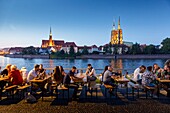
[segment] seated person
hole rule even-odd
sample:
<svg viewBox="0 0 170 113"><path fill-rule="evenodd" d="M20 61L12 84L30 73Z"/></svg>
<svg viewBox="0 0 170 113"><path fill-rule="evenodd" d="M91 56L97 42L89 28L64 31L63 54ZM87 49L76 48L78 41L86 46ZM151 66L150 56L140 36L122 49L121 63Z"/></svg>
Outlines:
<svg viewBox="0 0 170 113"><path fill-rule="evenodd" d="M11 70L11 64L7 64L5 68L1 73L1 75L5 76L9 75L8 74Z"/></svg>
<svg viewBox="0 0 170 113"><path fill-rule="evenodd" d="M94 86L90 86L91 81L95 81L97 79L96 75L95 70L92 66L93 65L89 64L88 65L86 72L85 72L87 76L88 87L90 87L88 88L92 87Z"/></svg>
<svg viewBox="0 0 170 113"><path fill-rule="evenodd" d="M112 74L113 68L110 66L108 66L108 70L106 71L105 72L103 78L103 80L104 84L109 85L111 85L113 87L117 87L117 86L114 80L115 76ZM110 88L109 93L112 93L112 91Z"/></svg>
<svg viewBox="0 0 170 113"><path fill-rule="evenodd" d="M20 71L21 75L23 79L23 84L27 83L27 74L28 76L27 69L24 67L22 67Z"/></svg>
<svg viewBox="0 0 170 113"><path fill-rule="evenodd" d="M40 65L36 64L33 69L29 72L27 78L27 82L28 82L33 79L38 77L39 71L39 66Z"/></svg>
<svg viewBox="0 0 170 113"><path fill-rule="evenodd" d="M61 83L64 77L63 74L62 69L61 71L60 66L56 66L54 70L54 73L52 75L54 79L54 81L52 82L57 83Z"/></svg>
<svg viewBox="0 0 170 113"><path fill-rule="evenodd" d="M40 64L39 67L39 76L42 80L43 79L46 77L46 71L43 67L43 64Z"/></svg>
<svg viewBox="0 0 170 113"><path fill-rule="evenodd" d="M100 74L99 79L102 83L103 82L103 78L104 74L108 69L108 66L105 66L104 71Z"/></svg>
<svg viewBox="0 0 170 113"><path fill-rule="evenodd" d="M153 72L152 70L153 74L155 74L159 79L161 76L161 69L158 65L158 64L155 63L153 66Z"/></svg>
<svg viewBox="0 0 170 113"><path fill-rule="evenodd" d="M154 91L153 92L153 97L156 98L157 98L157 86L158 85L154 84L155 79L156 81L156 77L152 72L152 66L148 66L147 69L147 71L143 74L142 81L142 85L144 86L155 87Z"/></svg>
<svg viewBox="0 0 170 113"><path fill-rule="evenodd" d="M136 69L135 68L134 75L134 81L138 82L140 85L142 81L142 76L146 69L147 68L143 65L141 65L141 66Z"/></svg>
<svg viewBox="0 0 170 113"><path fill-rule="evenodd" d="M79 88L78 84L72 83L71 82L72 79L73 81L79 78L75 77L76 68L74 65L72 68L66 76L64 76L63 83L65 87L69 88L73 88L74 90L72 98L75 100L76 100L77 96L78 86Z"/></svg>
<svg viewBox="0 0 170 113"><path fill-rule="evenodd" d="M9 79L13 81L11 81L12 83L12 85L22 85L23 84L23 80L21 75L20 72L15 65L12 65L11 68L11 70L8 75Z"/></svg>

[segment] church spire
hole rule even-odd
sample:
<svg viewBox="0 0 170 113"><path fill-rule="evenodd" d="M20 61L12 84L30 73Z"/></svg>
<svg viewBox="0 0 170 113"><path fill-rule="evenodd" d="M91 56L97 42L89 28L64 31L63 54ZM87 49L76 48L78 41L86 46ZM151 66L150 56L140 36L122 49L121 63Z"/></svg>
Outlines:
<svg viewBox="0 0 170 113"><path fill-rule="evenodd" d="M112 30L113 30L117 29L115 27L115 22L113 22L113 25Z"/></svg>
<svg viewBox="0 0 170 113"><path fill-rule="evenodd" d="M51 27L50 28L50 36L52 36Z"/></svg>
<svg viewBox="0 0 170 113"><path fill-rule="evenodd" d="M118 29L121 29L120 24L120 17L119 15L118 27Z"/></svg>

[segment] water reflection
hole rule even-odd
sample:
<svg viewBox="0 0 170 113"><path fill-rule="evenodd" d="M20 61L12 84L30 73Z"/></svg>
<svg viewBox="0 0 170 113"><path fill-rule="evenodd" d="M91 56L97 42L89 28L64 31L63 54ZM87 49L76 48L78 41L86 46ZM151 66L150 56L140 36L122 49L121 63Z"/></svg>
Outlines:
<svg viewBox="0 0 170 113"><path fill-rule="evenodd" d="M113 59L112 58L110 65L114 68L118 68L123 69L123 66L122 59L115 59L117 60Z"/></svg>
<svg viewBox="0 0 170 113"><path fill-rule="evenodd" d="M14 58L9 58L1 56L0 57L0 66L3 68L1 69L5 68L6 64L10 63L11 64L16 64L19 69L21 69L21 67L25 67L28 69L26 70L31 70L34 66L36 64L43 64L44 66L44 68L53 68L58 65L60 65L64 67L65 68L72 68L70 67L75 66L78 68L87 68L87 64L92 64L92 66L96 69L101 69L96 71L98 72L96 73L101 73L106 65L111 65L115 68L120 68L125 70L126 69L130 71L128 72L132 73L134 70L135 69L141 65L143 65L147 66L152 65L155 63L156 63L161 67L163 67L164 63L167 59L116 59L118 60L110 59L32 59Z"/></svg>

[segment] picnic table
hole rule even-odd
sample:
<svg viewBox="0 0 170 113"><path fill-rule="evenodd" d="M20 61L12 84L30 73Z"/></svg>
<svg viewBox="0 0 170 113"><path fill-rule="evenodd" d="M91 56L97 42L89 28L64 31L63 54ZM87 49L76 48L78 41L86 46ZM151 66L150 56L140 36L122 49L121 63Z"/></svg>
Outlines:
<svg viewBox="0 0 170 113"><path fill-rule="evenodd" d="M45 87L45 85L51 77L52 76L49 76L43 79L38 79L36 78L32 80L30 80L31 84L31 94L35 83L36 84L37 84L40 89L41 89L42 93L41 92L42 96L42 102L43 100L44 95L45 91L44 85Z"/></svg>
<svg viewBox="0 0 170 113"><path fill-rule="evenodd" d="M2 97L2 93L3 87L4 87L6 83L9 79L8 77L1 77L0 80L0 101Z"/></svg>
<svg viewBox="0 0 170 113"><path fill-rule="evenodd" d="M128 85L129 79L128 79L123 76L121 77L119 77L115 79L116 82L120 84L124 84L126 88L127 99L128 97Z"/></svg>
<svg viewBox="0 0 170 113"><path fill-rule="evenodd" d="M167 91L166 89L167 93L167 97L170 97L170 80L166 79L163 79L157 78L158 81L161 87L161 84L166 85L167 85L168 89Z"/></svg>

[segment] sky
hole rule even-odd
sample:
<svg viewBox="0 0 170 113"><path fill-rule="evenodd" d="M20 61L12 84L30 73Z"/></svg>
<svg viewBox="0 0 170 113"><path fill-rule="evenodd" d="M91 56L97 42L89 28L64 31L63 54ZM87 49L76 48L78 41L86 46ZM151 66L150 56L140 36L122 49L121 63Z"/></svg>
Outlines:
<svg viewBox="0 0 170 113"><path fill-rule="evenodd" d="M115 22L117 29L118 20L120 15L120 21L121 27L123 31L123 40L135 43L137 42L141 44L150 44L159 45L164 38L170 37L170 0L0 0L0 48L9 47L26 47L31 46L40 47L43 39L48 40L49 38L50 27L51 27L54 40L66 40L64 42L73 41L79 46L96 44L98 46L103 45L110 42L111 33L113 22Z"/></svg>

